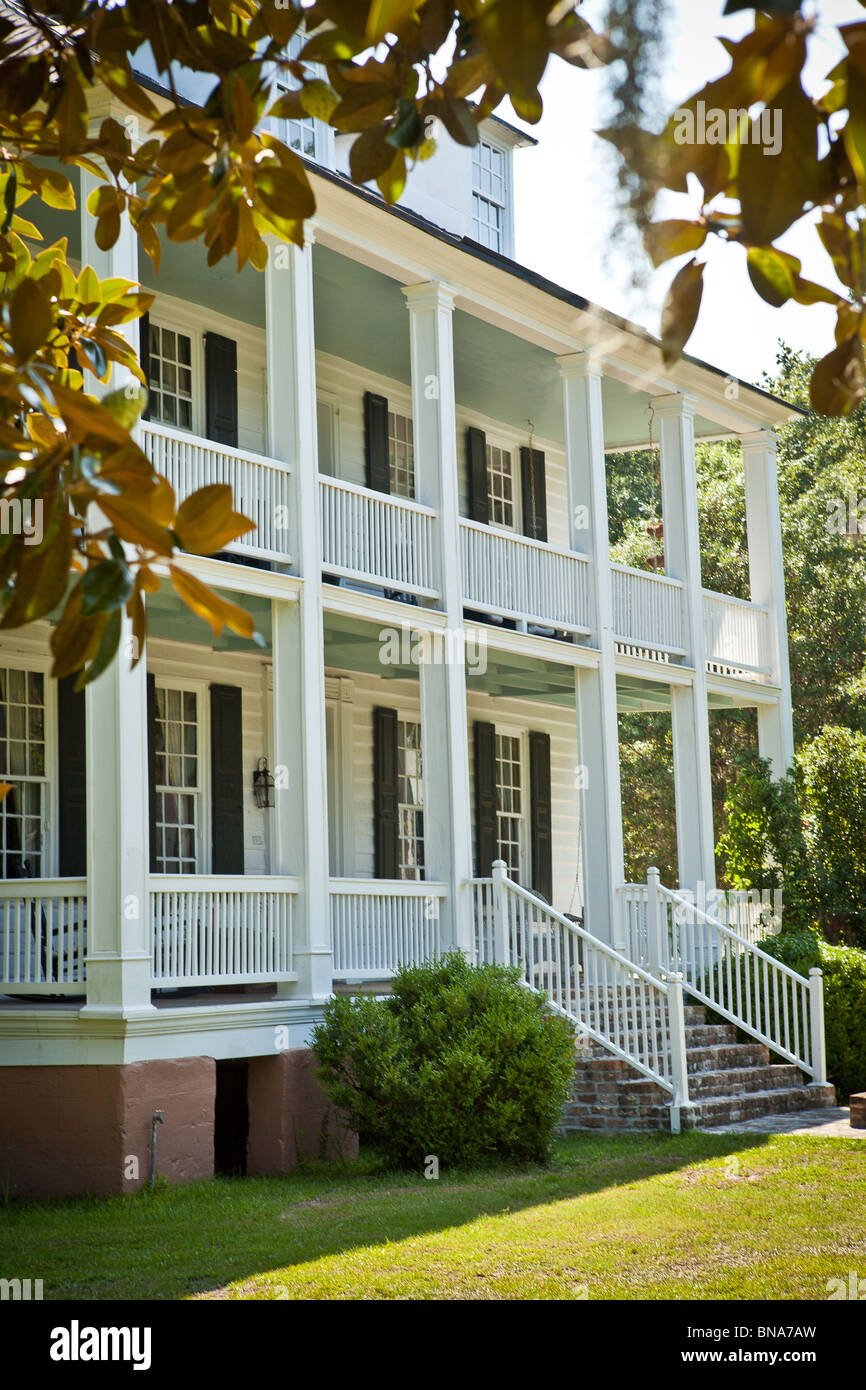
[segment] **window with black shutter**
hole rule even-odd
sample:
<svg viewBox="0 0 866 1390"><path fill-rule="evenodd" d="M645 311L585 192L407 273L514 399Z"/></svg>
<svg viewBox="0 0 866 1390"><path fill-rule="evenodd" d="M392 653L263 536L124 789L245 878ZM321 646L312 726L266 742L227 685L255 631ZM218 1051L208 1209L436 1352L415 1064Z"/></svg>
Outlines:
<svg viewBox="0 0 866 1390"><path fill-rule="evenodd" d="M384 397L368 391L364 396L365 462L366 470L366 484L368 488L389 494L391 490L388 425L388 400Z"/></svg>
<svg viewBox="0 0 866 1390"><path fill-rule="evenodd" d="M212 870L213 874L240 874L244 873L243 764L242 747L243 739L242 690L238 687L214 684L210 689L211 735L211 788Z"/></svg>
<svg viewBox="0 0 866 1390"><path fill-rule="evenodd" d="M469 497L469 515L472 520L485 525L489 524L489 492L486 437L484 431L476 427L469 426L466 433Z"/></svg>
<svg viewBox="0 0 866 1390"><path fill-rule="evenodd" d="M545 732L531 731L529 735L530 787L530 842L532 885L534 891L548 902L552 903L553 889L551 784L550 737Z"/></svg>
<svg viewBox="0 0 866 1390"><path fill-rule="evenodd" d="M205 379L206 435L211 440L233 447L238 446L237 348L236 341L209 331L205 336Z"/></svg>
<svg viewBox="0 0 866 1390"><path fill-rule="evenodd" d="M494 724L476 720L474 727L475 762L476 874L481 877L490 876L493 860L499 857L497 814L496 734Z"/></svg>

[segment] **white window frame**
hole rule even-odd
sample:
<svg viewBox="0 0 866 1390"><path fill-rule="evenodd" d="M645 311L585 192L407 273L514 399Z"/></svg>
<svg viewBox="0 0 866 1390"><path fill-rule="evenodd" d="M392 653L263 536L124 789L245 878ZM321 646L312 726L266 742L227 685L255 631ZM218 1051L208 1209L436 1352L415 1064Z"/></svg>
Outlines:
<svg viewBox="0 0 866 1390"><path fill-rule="evenodd" d="M501 225L500 246L490 248L510 258L514 255L513 220L513 152L511 146L486 132L480 135L478 144L471 150L471 212L470 221L472 238L486 246L480 235L480 228L475 210L475 196L501 209ZM476 152L480 154L481 146L485 146L501 155L503 164L503 200L502 204L478 187L476 179Z"/></svg>
<svg viewBox="0 0 866 1390"><path fill-rule="evenodd" d="M310 159L326 168L333 169L335 164L335 133L332 127L321 121L305 117L304 120L311 120L313 125L315 152L311 157L300 152L302 158ZM294 90L290 77L275 66L273 70L273 79L276 96ZM273 120L274 132L291 150L290 128L294 121L286 118ZM297 31L289 41L287 48L287 56L296 59L308 36L301 31ZM315 77L327 81L326 67L318 63L310 63L306 65L311 69Z"/></svg>
<svg viewBox="0 0 866 1390"><path fill-rule="evenodd" d="M325 407L328 413L328 425L330 434L331 454L333 471L331 475L323 474L319 462L319 435L317 418L317 471L324 476L331 476L338 480L341 475L340 397L336 393L322 389L317 389L317 416L319 407Z"/></svg>
<svg viewBox="0 0 866 1390"><path fill-rule="evenodd" d="M522 500L519 456L516 448L497 438L486 435L486 460L488 484L488 506L490 518L489 524L491 528L511 534L520 534L522 530ZM511 525L493 520L493 500L490 487L490 449L496 449L510 461L512 492L512 521Z"/></svg>
<svg viewBox="0 0 866 1390"><path fill-rule="evenodd" d="M494 721L494 735L497 740L501 736L518 740L520 774L521 810L517 817L519 834L518 872L520 884L527 887L530 883L531 864L530 859L529 781L528 734L526 728ZM499 766L500 762L497 743L496 750L496 785L497 803L500 783L499 774ZM499 855L499 812L497 804L497 855Z"/></svg>
<svg viewBox="0 0 866 1390"><path fill-rule="evenodd" d="M391 495L402 497L406 500L415 500L417 496L417 479L415 462L414 424L411 412L396 409L389 399L388 408L388 444L390 487ZM398 443L406 443L411 450L411 491L407 493L395 489L394 449ZM392 418L395 428L398 420L405 420L407 427L407 441L399 441L392 432ZM409 441L408 434L412 436Z"/></svg>
<svg viewBox="0 0 866 1390"><path fill-rule="evenodd" d="M181 876L191 878L211 874L211 827L212 823L211 790L210 721L209 699L210 683L181 676L175 677L154 673L155 689L187 691L195 693L197 698L198 759L200 788L198 793L200 814L197 836L195 873ZM173 795L175 788L164 789L162 784L157 785ZM162 876L167 871L159 869L155 873Z"/></svg>
<svg viewBox="0 0 866 1390"><path fill-rule="evenodd" d="M398 877L401 881L412 882L425 882L427 871L426 809L426 784L423 725L421 712L417 710L411 712L397 709L398 737L398 860L402 860L402 849L403 839L401 825L401 812L403 808L417 810L421 812L423 826L421 842L425 863L421 867L421 873L412 877L404 876L401 870L402 866L398 861ZM420 783L421 801L420 806L411 807L399 800L399 740L400 736L399 729L400 724L411 724L417 726L419 733L419 749L421 757L421 772Z"/></svg>
<svg viewBox="0 0 866 1390"><path fill-rule="evenodd" d="M179 424L165 424L165 429L174 429L181 433L203 438L205 429L205 388L204 335L200 326L187 321L182 318L174 318L167 312L164 317L157 300L156 313L150 313L150 323L161 330L164 328L189 338L191 343L192 398L191 427L187 429ZM158 426L162 423L154 421Z"/></svg>
<svg viewBox="0 0 866 1390"><path fill-rule="evenodd" d="M42 879L56 876L59 859L58 829L59 813L58 713L56 681L50 677L51 660L47 657L20 654L12 650L5 650L0 656L0 665L6 670L12 669L43 674L45 751L45 772L42 778L29 777L22 779L10 774L0 779L15 782L23 780L40 783L45 787L42 811Z"/></svg>

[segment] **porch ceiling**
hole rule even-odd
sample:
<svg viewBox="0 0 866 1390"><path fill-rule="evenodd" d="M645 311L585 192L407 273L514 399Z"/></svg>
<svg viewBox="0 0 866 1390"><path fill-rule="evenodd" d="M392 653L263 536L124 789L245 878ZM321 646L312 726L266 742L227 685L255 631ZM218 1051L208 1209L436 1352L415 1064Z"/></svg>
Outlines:
<svg viewBox="0 0 866 1390"><path fill-rule="evenodd" d="M372 623L339 613L326 611L323 624L324 640L324 667L377 676L384 680L419 679L419 668L411 659L411 644L408 640L400 645L406 649L398 653L399 657L407 656L406 660L383 660L383 640L379 634L387 629L385 624ZM388 657L395 655L389 646Z"/></svg>
<svg viewBox="0 0 866 1390"><path fill-rule="evenodd" d="M206 647L213 650L264 654L270 650L272 637L271 604L270 599L257 596L226 593L222 595L230 602L240 605L252 615L258 632L265 643L264 647L224 629L220 637L215 639L208 623L191 613L175 593L169 581L162 580L159 592L147 597L148 631L152 637Z"/></svg>

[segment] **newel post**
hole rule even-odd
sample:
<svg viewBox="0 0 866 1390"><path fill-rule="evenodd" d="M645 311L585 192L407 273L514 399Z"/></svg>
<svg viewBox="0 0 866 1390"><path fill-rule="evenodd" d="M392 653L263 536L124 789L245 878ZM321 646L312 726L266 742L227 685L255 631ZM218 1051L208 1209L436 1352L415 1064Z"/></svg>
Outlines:
<svg viewBox="0 0 866 1390"><path fill-rule="evenodd" d="M690 1107L685 1032L683 980L682 974L675 973L667 976L668 1007L671 1063L671 1080L673 1087L671 1110L671 1128L673 1133L679 1133L681 1128L681 1109Z"/></svg>
<svg viewBox="0 0 866 1390"><path fill-rule="evenodd" d="M508 965L510 956L508 945L508 919L505 884L507 875L507 867L504 861L497 859L492 863L492 889L494 938L493 945L495 963Z"/></svg>
<svg viewBox="0 0 866 1390"><path fill-rule="evenodd" d="M647 874L647 961L649 972L658 979L662 966L662 930L663 910L660 890L660 874L657 867L648 867Z"/></svg>
<svg viewBox="0 0 866 1390"><path fill-rule="evenodd" d="M824 1019L823 983L822 971L816 967L812 967L809 972L810 1023L811 1039L812 1085L826 1085L826 1061Z"/></svg>

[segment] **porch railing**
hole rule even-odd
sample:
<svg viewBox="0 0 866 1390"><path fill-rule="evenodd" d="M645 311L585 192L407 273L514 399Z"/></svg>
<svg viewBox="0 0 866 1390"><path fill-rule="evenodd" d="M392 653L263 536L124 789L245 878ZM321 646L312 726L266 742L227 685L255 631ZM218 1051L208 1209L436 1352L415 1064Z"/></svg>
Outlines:
<svg viewBox="0 0 866 1390"><path fill-rule="evenodd" d="M162 424L141 422L142 448L154 466L172 485L179 501L202 486L223 482L232 488L235 508L256 522L256 528L229 545L227 549L240 555L247 554L285 564L292 560L289 551L290 465L250 451L237 449L195 436Z"/></svg>
<svg viewBox="0 0 866 1390"><path fill-rule="evenodd" d="M685 655L682 606L682 581L617 564L612 564L613 623L616 639L628 645L678 656Z"/></svg>
<svg viewBox="0 0 866 1390"><path fill-rule="evenodd" d="M433 528L436 522L436 511L407 499L374 491L328 477L320 476L320 485L323 568L340 576L391 587L426 597L437 597L433 545Z"/></svg>
<svg viewBox="0 0 866 1390"><path fill-rule="evenodd" d="M650 868L646 886L628 885L625 901L626 948L630 956L650 972L671 971L681 973L686 991L750 1036L802 1070L818 1083L826 1082L822 973L814 967L806 979L687 898L661 885L657 869Z"/></svg>
<svg viewBox="0 0 866 1390"><path fill-rule="evenodd" d="M770 651L769 613L766 608L743 600L703 590L703 615L705 654L707 665L749 674L755 677L769 677L772 673L772 655Z"/></svg>
<svg viewBox="0 0 866 1390"><path fill-rule="evenodd" d="M589 632L587 589L588 560L575 552L560 549L526 537L506 534L466 519L460 520L463 596L465 604L499 616L581 633Z"/></svg>
<svg viewBox="0 0 866 1390"><path fill-rule="evenodd" d="M293 937L294 903L299 881L286 877L156 875L149 878L153 953L153 985L158 988L287 981L297 978L293 968Z"/></svg>
<svg viewBox="0 0 866 1390"><path fill-rule="evenodd" d="M0 882L0 993L61 995L85 993L85 981L87 887L85 879L58 878L54 879L19 879Z"/></svg>
<svg viewBox="0 0 866 1390"><path fill-rule="evenodd" d="M448 895L447 884L419 881L331 878L330 883L330 904L334 976L341 980L388 979L400 965L422 962L439 956L441 948L441 905Z"/></svg>
<svg viewBox="0 0 866 1390"><path fill-rule="evenodd" d="M518 965L524 985L546 994L553 1009L574 1021L580 1035L600 1043L608 1053L627 1062L671 1095L671 1126L678 1132L681 1107L689 1104L682 984L677 976L662 979L634 963L507 877L505 863L496 861L490 878L471 880L475 918L475 941L477 962L500 961Z"/></svg>

